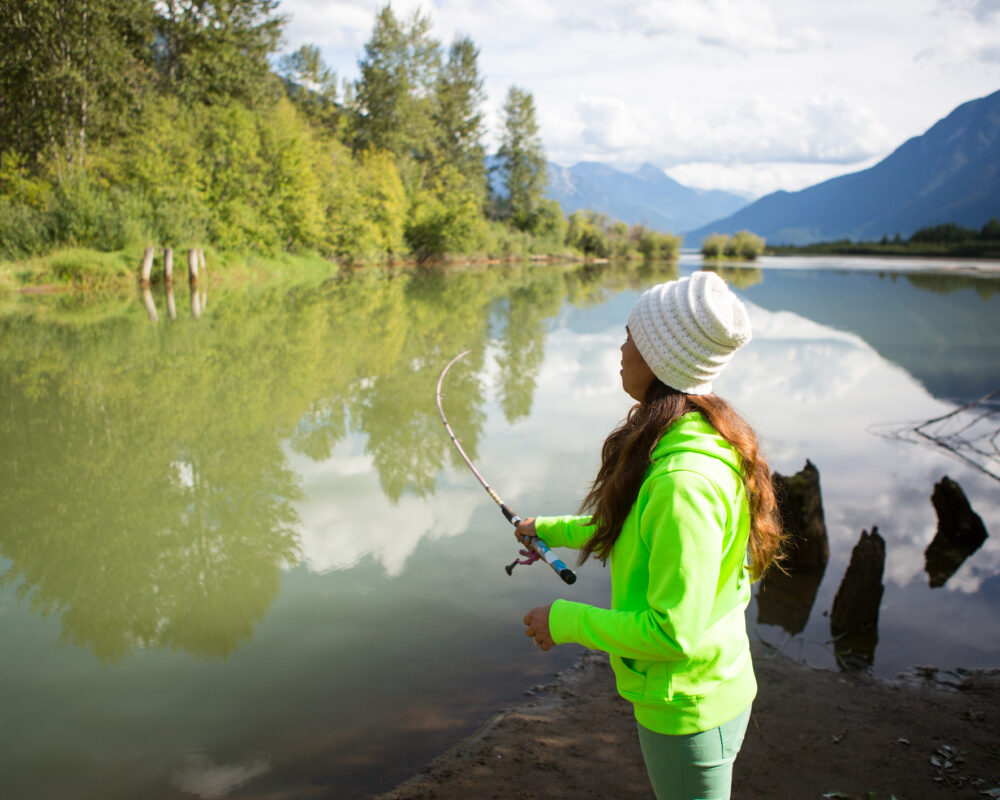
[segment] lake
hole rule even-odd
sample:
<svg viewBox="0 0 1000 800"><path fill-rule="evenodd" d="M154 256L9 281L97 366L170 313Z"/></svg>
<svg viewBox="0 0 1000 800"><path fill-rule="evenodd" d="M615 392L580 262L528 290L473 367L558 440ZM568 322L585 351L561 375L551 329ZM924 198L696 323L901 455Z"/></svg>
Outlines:
<svg viewBox="0 0 1000 800"><path fill-rule="evenodd" d="M576 659L581 650L568 645L543 654L523 635L522 614L559 596L607 605L608 571L589 562L568 587L542 565L503 571L516 554L510 527L452 449L434 403L440 370L461 350L472 352L447 373L443 403L451 424L487 480L522 516L572 512L596 471L600 443L630 407L618 381L619 351L628 311L643 288L702 268L700 258L685 254L679 264L622 268L579 264L348 273L333 280L214 289L191 297L187 287L120 296L98 302L69 295L6 298L0 306L0 709L0 772L5 798L361 797L388 788ZM748 608L751 636L821 668L859 668L831 636L828 613L861 531L876 526L887 547L877 641L860 665L881 677L927 663L944 669L1000 667L1000 404L976 402L1000 388L1000 272L943 271L939 261L765 257L756 267L720 269L749 307L755 335L715 386L755 424L774 471L790 476L811 461L819 471L831 555L821 578L794 609ZM992 536L931 587L924 554L938 527L931 492L945 474L957 482Z"/></svg>

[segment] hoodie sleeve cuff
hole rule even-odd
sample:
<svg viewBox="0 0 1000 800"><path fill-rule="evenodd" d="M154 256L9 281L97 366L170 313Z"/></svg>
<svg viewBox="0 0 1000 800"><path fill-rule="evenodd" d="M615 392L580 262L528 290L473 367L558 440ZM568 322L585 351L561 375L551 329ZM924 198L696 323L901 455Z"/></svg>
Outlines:
<svg viewBox="0 0 1000 800"><path fill-rule="evenodd" d="M583 604L558 598L551 606L549 618L549 626L550 634L555 644L581 643L577 634L580 616L587 607Z"/></svg>

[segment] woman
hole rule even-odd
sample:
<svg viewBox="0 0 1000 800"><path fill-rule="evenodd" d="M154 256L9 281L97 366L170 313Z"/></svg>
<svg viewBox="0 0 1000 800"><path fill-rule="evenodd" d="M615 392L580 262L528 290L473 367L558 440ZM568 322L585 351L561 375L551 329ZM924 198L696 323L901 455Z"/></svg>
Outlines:
<svg viewBox="0 0 1000 800"><path fill-rule="evenodd" d="M756 687L744 619L751 585L777 556L782 536L768 470L752 428L724 401L713 394L713 382L739 347L751 339L750 321L745 308L716 273L698 272L694 276L656 286L642 294L629 315L620 373L624 390L638 402L603 444L601 468L582 506L583 516L534 518L523 521L515 532L520 541L537 534L550 545L581 549L581 562L592 555L611 565L611 610L560 599L525 615L526 633L544 650L569 641L609 652L620 695L633 703L644 760L657 798L730 798L732 766L745 732Z"/></svg>

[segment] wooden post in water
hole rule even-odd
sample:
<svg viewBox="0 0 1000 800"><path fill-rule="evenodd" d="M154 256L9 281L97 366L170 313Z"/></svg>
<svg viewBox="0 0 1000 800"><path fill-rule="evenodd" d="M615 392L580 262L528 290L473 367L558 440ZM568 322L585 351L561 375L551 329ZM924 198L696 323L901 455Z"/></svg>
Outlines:
<svg viewBox="0 0 1000 800"><path fill-rule="evenodd" d="M197 286L198 280L198 252L196 248L192 248L188 250L188 268L189 284L193 287Z"/></svg>
<svg viewBox="0 0 1000 800"><path fill-rule="evenodd" d="M145 249L141 267L140 283L144 286L148 286L150 282L152 268L154 256L154 247L147 247Z"/></svg>
<svg viewBox="0 0 1000 800"><path fill-rule="evenodd" d="M199 319L201 315L200 298L198 291L192 291L190 294L191 312L194 319Z"/></svg>
<svg viewBox="0 0 1000 800"><path fill-rule="evenodd" d="M168 284L166 288L166 302L168 317L171 320L176 320L177 316L176 307L172 284Z"/></svg>
<svg viewBox="0 0 1000 800"><path fill-rule="evenodd" d="M199 266L202 273L205 273L206 269L206 262L203 248L198 248L198 254Z"/></svg>
<svg viewBox="0 0 1000 800"><path fill-rule="evenodd" d="M149 318L153 322L158 322L158 315L154 300L150 289L148 287L143 288L142 295L143 303L147 311Z"/></svg>
<svg viewBox="0 0 1000 800"><path fill-rule="evenodd" d="M165 283L168 287L172 285L173 263L173 249L167 246L164 250L164 275Z"/></svg>

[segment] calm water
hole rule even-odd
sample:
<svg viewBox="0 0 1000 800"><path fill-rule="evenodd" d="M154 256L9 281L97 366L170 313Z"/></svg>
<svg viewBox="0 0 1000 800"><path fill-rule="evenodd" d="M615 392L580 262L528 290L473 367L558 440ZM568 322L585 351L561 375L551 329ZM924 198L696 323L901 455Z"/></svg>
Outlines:
<svg viewBox="0 0 1000 800"><path fill-rule="evenodd" d="M576 658L577 647L539 653L521 632L524 611L560 596L607 604L607 571L587 564L569 588L542 566L502 571L515 553L509 527L449 448L433 399L441 367L462 349L473 351L449 373L444 407L466 448L507 501L522 514L572 512L595 471L600 441L629 408L618 382L618 351L627 312L643 287L678 275L678 267L631 270L547 266L421 274L367 274L323 284L230 291L200 299L195 319L186 287L177 291L173 322L162 289L152 292L156 324L136 296L95 304L65 297L16 299L0 309L0 769L3 796L12 798L359 797L390 786ZM885 675L928 662L943 668L1000 666L1000 462L996 450L997 410L956 410L1000 388L1000 276L943 275L927 262L784 259L724 272L751 310L756 335L716 387L756 424L775 470L791 475L809 459L819 468L831 553L825 572L798 609L748 609L753 635L817 666L839 668L826 616L859 534L875 525L888 544L874 674ZM923 555L937 528L930 493L944 474L958 481L992 536L938 588L930 588ZM964 432L949 450L913 432L916 424L957 411L936 433ZM684 258L680 275L700 267Z"/></svg>

